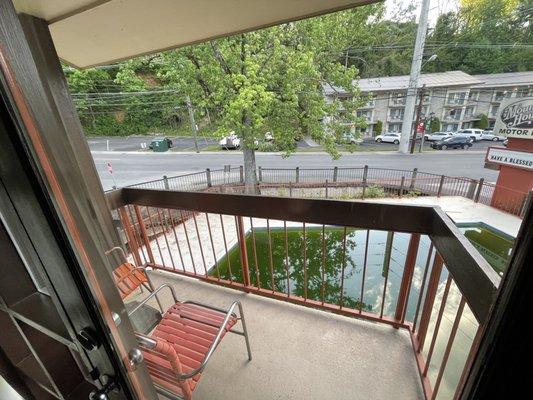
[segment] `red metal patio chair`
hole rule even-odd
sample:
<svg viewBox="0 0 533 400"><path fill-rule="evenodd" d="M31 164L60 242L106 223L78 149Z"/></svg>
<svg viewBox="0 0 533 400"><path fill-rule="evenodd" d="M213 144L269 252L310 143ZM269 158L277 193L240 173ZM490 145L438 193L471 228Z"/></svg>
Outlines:
<svg viewBox="0 0 533 400"><path fill-rule="evenodd" d="M126 261L114 271L115 282L123 299L140 287L145 286L151 293L127 313L130 318L155 296L162 312L163 308L157 296L160 291L166 288L170 290L174 303L164 314L149 336L136 332L140 348L157 392L171 399L190 400L204 369L218 345L227 332L244 336L249 360L252 359L250 344L241 303L236 301L226 310L191 301L179 301L172 286L164 283L154 290L149 276L143 267L137 267L128 262L123 249L117 246L106 253L119 250ZM232 329L240 320L242 331ZM238 307L238 316L234 311Z"/></svg>
<svg viewBox="0 0 533 400"><path fill-rule="evenodd" d="M154 286L149 276L146 272L146 268L141 266L137 266L129 262L123 247L116 246L104 253L108 255L117 250L121 255L123 259L123 263L116 268L113 272L114 279L122 301L138 288L142 291L144 286L151 294L154 290ZM163 310L160 302L156 295L156 299L162 312Z"/></svg>

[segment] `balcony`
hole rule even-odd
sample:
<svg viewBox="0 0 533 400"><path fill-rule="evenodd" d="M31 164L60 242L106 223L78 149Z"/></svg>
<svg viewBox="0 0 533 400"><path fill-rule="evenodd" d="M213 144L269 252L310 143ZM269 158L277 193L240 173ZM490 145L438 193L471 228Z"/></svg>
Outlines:
<svg viewBox="0 0 533 400"><path fill-rule="evenodd" d="M208 372L213 376L202 381L205 397L249 398L259 393L266 398L353 398L355 392L362 398L450 398L461 390L464 377L475 349L476 338L485 322L500 278L440 209L426 206L409 206L347 201L318 200L125 188L108 194L108 202L120 217L121 231L134 260L157 270L152 274L157 282L170 281L183 297L226 306L230 298L241 297L245 303L255 358L250 364L246 363L241 343L225 342Z"/></svg>
<svg viewBox="0 0 533 400"><path fill-rule="evenodd" d="M387 119L388 121L399 122L403 121L404 117L404 115L402 114L388 114Z"/></svg>

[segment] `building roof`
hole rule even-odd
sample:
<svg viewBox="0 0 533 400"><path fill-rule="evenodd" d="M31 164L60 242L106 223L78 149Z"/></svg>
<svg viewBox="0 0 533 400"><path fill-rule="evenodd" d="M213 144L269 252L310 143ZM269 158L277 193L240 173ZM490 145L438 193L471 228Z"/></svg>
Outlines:
<svg viewBox="0 0 533 400"><path fill-rule="evenodd" d="M181 0L127 0L13 0L17 13L25 13L45 20L48 24L54 45L60 58L68 64L83 68L110 63L152 53L210 40L216 38L245 32L278 24L337 11L375 2L378 0Z"/></svg>
<svg viewBox="0 0 533 400"><path fill-rule="evenodd" d="M532 85L533 79L533 71L523 72L474 75L470 75L462 71L447 71L449 72L438 73L422 74L419 82L419 86L426 85L427 88L431 88L461 86L468 86L473 88L500 87ZM358 83L361 91L366 92L395 91L393 90L406 90L409 83L409 75L403 75L401 76L382 77L361 79ZM346 94L345 90L341 88L331 86L326 84L324 90L326 95L331 95L335 93Z"/></svg>
<svg viewBox="0 0 533 400"><path fill-rule="evenodd" d="M533 85L533 71L528 71L524 72L501 73L493 74L488 74L472 75L476 78L484 82L475 86L475 88L498 87L518 86Z"/></svg>

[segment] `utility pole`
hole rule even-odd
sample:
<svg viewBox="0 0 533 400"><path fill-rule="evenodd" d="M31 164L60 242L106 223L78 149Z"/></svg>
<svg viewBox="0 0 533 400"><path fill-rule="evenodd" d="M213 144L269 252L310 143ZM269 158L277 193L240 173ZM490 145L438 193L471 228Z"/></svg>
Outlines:
<svg viewBox="0 0 533 400"><path fill-rule="evenodd" d="M407 91L403 122L399 148L399 153L407 153L409 149L409 140L411 132L412 123L415 107L417 87L421 70L424 47L427 30L427 26L430 0L422 0L420 15L418 24L417 33L413 55L409 81L409 85Z"/></svg>
<svg viewBox="0 0 533 400"><path fill-rule="evenodd" d="M199 153L198 141L197 137L198 133L198 128L195 122L194 113L191 103L190 97L187 94L186 99L186 103L189 115L191 127L192 130L194 135L194 140L196 153Z"/></svg>
<svg viewBox="0 0 533 400"><path fill-rule="evenodd" d="M415 147L416 137L418 131L418 127L420 122L420 118L422 110L423 104L423 98L425 93L426 85L423 85L419 93L420 98L417 110L414 129L412 130L414 131L412 135L410 150L410 154L413 154L414 152Z"/></svg>

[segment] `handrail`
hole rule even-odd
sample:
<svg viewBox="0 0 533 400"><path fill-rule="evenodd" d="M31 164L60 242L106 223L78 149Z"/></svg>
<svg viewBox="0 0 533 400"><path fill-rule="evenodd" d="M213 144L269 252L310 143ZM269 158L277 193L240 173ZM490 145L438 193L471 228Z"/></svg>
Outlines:
<svg viewBox="0 0 533 400"><path fill-rule="evenodd" d="M113 194L117 207L129 204L143 206L186 210L229 215L332 225L411 233L419 233L429 235L470 307L477 320L482 324L486 319L499 283L500 277L439 207L411 205L402 205L318 199L306 199L194 192L125 188Z"/></svg>

